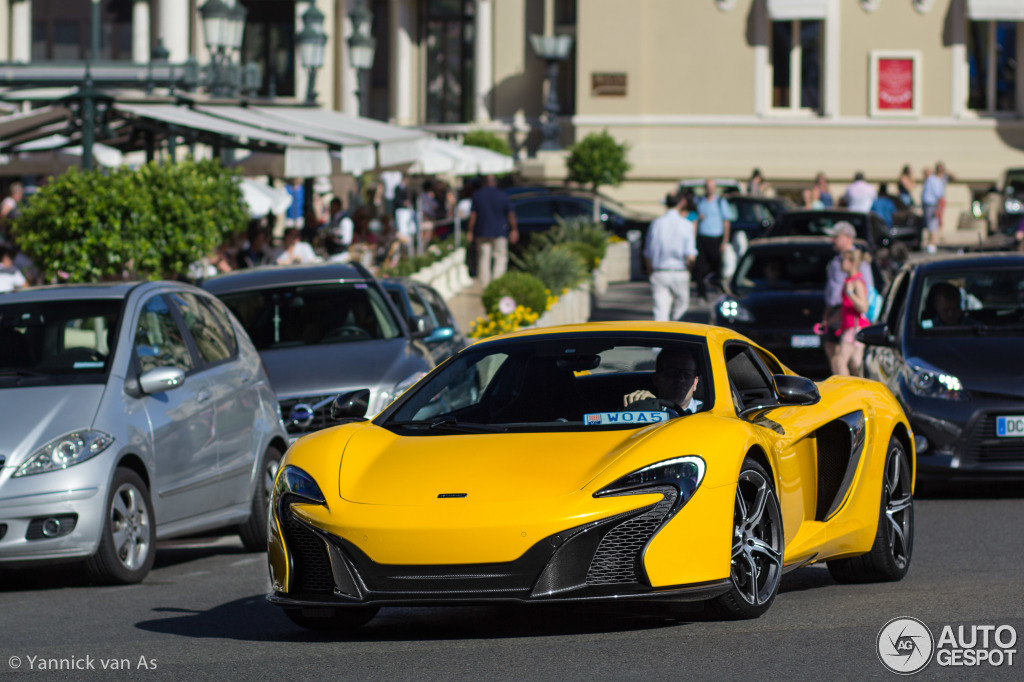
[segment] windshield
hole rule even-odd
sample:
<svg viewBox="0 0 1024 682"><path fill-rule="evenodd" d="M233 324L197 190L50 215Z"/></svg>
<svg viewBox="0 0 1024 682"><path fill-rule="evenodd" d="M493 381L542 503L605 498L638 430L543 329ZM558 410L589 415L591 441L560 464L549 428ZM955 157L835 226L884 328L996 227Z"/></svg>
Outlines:
<svg viewBox="0 0 1024 682"><path fill-rule="evenodd" d="M1024 192L1024 172L1017 171L1019 172L1008 172L1005 181L1005 192L1008 194L1014 194Z"/></svg>
<svg viewBox="0 0 1024 682"><path fill-rule="evenodd" d="M390 307L376 288L366 283L315 283L228 293L219 296L241 322L258 350L395 338L401 335L401 328L392 313Z"/></svg>
<svg viewBox="0 0 1024 682"><path fill-rule="evenodd" d="M496 432L546 430L588 430L606 428L638 428L701 411L710 408L707 350L703 338L678 335L674 341L663 338L615 338L574 335L521 339L469 349L435 370L379 417L377 424L422 436L440 432Z"/></svg>
<svg viewBox="0 0 1024 682"><path fill-rule="evenodd" d="M1024 330L1024 271L1005 269L1001 270L975 270L929 275L923 281L916 310L917 330L920 335L957 335L993 333L1021 334Z"/></svg>
<svg viewBox="0 0 1024 682"><path fill-rule="evenodd" d="M0 386L45 385L88 383L104 383L111 364L123 302L119 299L65 300L0 305Z"/></svg>
<svg viewBox="0 0 1024 682"><path fill-rule="evenodd" d="M780 217L773 235L778 236L784 235L791 236L829 236L834 225L842 220L854 225L858 238L865 239L867 235L866 217L862 214L851 213L837 214L810 212L803 213L787 213Z"/></svg>
<svg viewBox="0 0 1024 682"><path fill-rule="evenodd" d="M828 263L835 254L831 247L826 244L814 247L797 245L789 245L785 248L776 247L761 249L750 249L745 253L738 266L732 282L733 293L740 295L761 291L796 290L823 291L826 283Z"/></svg>

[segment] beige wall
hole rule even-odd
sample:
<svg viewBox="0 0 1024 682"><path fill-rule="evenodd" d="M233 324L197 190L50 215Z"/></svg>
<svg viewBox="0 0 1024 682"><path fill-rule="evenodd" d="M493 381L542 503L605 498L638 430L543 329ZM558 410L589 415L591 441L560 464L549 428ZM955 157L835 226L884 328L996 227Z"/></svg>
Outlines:
<svg viewBox="0 0 1024 682"><path fill-rule="evenodd" d="M543 33L543 3L538 0L493 0L493 61L494 75L491 102L492 118L511 118L517 116L538 117L542 109L542 89L544 78L544 64L533 53L529 43L529 33Z"/></svg>

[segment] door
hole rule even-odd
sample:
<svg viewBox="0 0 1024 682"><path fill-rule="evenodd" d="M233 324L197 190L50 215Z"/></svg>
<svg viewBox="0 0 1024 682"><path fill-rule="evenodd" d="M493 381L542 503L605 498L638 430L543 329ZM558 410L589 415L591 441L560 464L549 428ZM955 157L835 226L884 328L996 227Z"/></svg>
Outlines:
<svg viewBox="0 0 1024 682"><path fill-rule="evenodd" d="M159 524L178 521L210 511L218 505L217 485L218 477L217 449L212 392L205 375L197 371L197 363L184 333L164 294L155 294L143 302L135 324L132 361L139 375L155 367L176 367L187 373L182 385L173 389L140 398L149 418L152 437L154 468L153 502Z"/></svg>
<svg viewBox="0 0 1024 682"><path fill-rule="evenodd" d="M226 313L220 307L220 303L204 296L188 292L174 292L171 296L195 345L201 366L200 371L208 382L214 414L215 432L217 436L217 457L220 480L217 492L218 507L247 503L250 498L253 470L260 455L255 430L256 417L259 407L259 399L254 382L257 372L254 362L247 363L240 357L234 332Z"/></svg>

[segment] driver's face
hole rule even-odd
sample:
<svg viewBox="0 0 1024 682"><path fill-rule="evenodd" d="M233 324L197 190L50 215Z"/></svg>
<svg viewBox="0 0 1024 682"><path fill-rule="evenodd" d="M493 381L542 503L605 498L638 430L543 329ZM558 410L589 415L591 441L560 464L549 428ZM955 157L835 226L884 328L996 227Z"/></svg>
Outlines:
<svg viewBox="0 0 1024 682"><path fill-rule="evenodd" d="M694 358L688 352L674 353L664 351L670 354L665 358L659 358L659 365L653 378L659 399L668 400L683 408L689 405L698 382L698 375Z"/></svg>
<svg viewBox="0 0 1024 682"><path fill-rule="evenodd" d="M935 306L938 317L944 325L954 325L958 324L961 316L961 310L959 301L941 296L936 299Z"/></svg>

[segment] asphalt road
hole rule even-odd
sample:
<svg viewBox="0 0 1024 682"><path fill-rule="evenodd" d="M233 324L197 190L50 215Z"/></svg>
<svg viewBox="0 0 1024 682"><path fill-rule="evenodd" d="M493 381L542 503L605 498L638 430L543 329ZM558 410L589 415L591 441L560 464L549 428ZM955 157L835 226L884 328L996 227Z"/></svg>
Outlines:
<svg viewBox="0 0 1024 682"><path fill-rule="evenodd" d="M854 679L894 677L878 661L874 645L879 631L889 619L912 615L928 624L937 638L943 625L1011 625L1024 636L1024 595L1019 561L1024 554L1024 500L1007 489L977 497L918 500L915 548L910 574L899 584L837 585L824 567L805 567L785 576L779 597L766 615L756 621L718 622L697 610L677 614L660 607L479 607L386 609L354 636L332 636L302 631L263 599L269 585L264 554L247 554L233 537L159 548L156 568L142 585L100 588L85 584L73 567L0 573L0 674L68 678L69 672L40 671L40 659L65 658L96 668L74 672L75 679L106 675L101 663L114 658L137 678L210 679L354 679L363 680L460 679L484 680L583 679ZM942 668L934 660L920 678L1020 679L1024 661L1012 667ZM13 657L19 657L20 668L12 670Z"/></svg>

